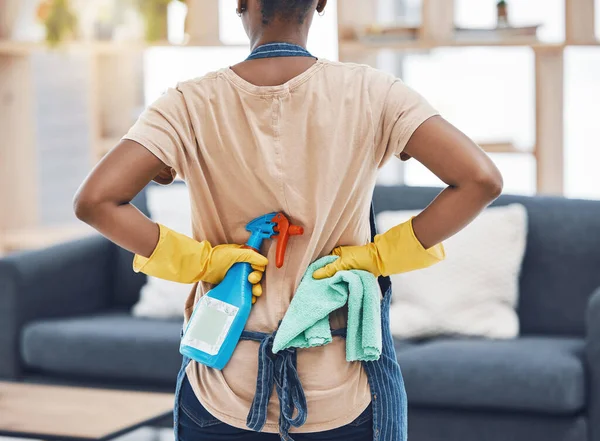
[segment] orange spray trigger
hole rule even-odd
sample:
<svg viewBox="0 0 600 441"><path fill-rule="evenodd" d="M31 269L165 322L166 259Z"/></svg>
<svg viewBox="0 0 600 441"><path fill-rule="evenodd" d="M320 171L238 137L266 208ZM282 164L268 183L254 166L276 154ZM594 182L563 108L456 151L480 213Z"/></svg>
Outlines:
<svg viewBox="0 0 600 441"><path fill-rule="evenodd" d="M276 251L276 267L280 268L283 266L286 248L290 236L298 235L302 235L304 231L303 227L295 225L291 225L289 221L283 213L277 213L271 221L276 224L273 230L279 233L275 238L277 242Z"/></svg>

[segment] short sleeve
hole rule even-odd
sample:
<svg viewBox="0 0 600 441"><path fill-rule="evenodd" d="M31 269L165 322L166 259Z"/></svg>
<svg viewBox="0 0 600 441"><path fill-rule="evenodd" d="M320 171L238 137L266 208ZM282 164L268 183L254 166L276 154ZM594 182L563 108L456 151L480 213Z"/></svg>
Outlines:
<svg viewBox="0 0 600 441"><path fill-rule="evenodd" d="M162 174L167 175L171 173L173 177L178 174L185 180L185 168L186 148L195 145L195 138L188 110L182 92L178 89L168 89L163 95L143 112L137 121L123 138L137 142L143 146L169 167L170 171L164 171ZM161 177L166 181L170 181L166 175ZM160 182L161 174L154 179Z"/></svg>
<svg viewBox="0 0 600 441"><path fill-rule="evenodd" d="M379 120L378 135L376 142L376 160L380 167L394 155L405 161L411 157L402 152L416 129L428 119L439 114L424 97L398 79L394 79L384 99L383 109Z"/></svg>

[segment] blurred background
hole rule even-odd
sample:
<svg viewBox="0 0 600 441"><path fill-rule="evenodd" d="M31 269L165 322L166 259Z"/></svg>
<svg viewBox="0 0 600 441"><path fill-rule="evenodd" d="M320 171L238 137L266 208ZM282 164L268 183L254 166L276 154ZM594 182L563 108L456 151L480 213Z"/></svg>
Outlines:
<svg viewBox="0 0 600 441"><path fill-rule="evenodd" d="M322 58L371 64L396 75L425 95L447 118L489 151L505 176L505 192L524 194L547 193L586 198L600 198L599 141L597 134L597 104L600 94L600 51L597 42L600 31L593 26L600 12L592 0L511 0L503 9L493 0L457 0L453 1L385 0L362 2L331 0L326 15L315 20L308 49ZM93 165L123 135L143 109L170 86L243 59L249 51L234 1L98 0L66 0L62 1L2 0L0 38L1 154L0 249L9 250L37 247L78 233L71 207L72 194ZM381 184L438 185L437 179L413 160L405 164L393 163L381 175Z"/></svg>
<svg viewBox="0 0 600 441"><path fill-rule="evenodd" d="M315 17L308 49L319 58L369 64L394 74L425 96L443 115L487 151L505 176L504 196L467 230L447 242L448 260L436 270L394 280L393 331L411 405L411 441L471 440L498 441L600 441L600 117L600 0L329 0L324 17ZM181 360L177 351L183 302L190 289L131 273L131 255L97 236L73 216L72 197L89 171L121 138L144 109L175 83L242 61L250 52L233 0L0 0L0 407L0 434L49 439L104 439L164 417L172 409L172 394L166 404L117 395L124 408L93 398L83 399L106 426L93 433L55 412L49 416L34 406L41 398L60 404L63 390L11 389L7 385L27 383L75 384L117 390L147 390L171 394ZM438 192L442 182L415 161L391 161L381 172L374 199L380 228L389 228L427 205ZM183 184L166 187L153 186L133 201L145 214L189 235L189 202ZM134 439L173 439L170 431L134 434ZM122 422L134 407L148 412ZM73 420L82 417L74 407Z"/></svg>

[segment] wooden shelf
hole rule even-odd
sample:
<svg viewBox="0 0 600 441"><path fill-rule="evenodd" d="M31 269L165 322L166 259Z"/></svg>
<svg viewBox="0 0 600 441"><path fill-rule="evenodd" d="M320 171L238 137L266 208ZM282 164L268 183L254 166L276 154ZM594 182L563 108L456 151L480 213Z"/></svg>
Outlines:
<svg viewBox="0 0 600 441"><path fill-rule="evenodd" d="M372 43L363 42L358 40L344 40L340 41L340 50L352 52L357 52L387 50L428 50L438 48L471 47L527 47L535 49L560 49L566 46L562 43L545 43L530 38L520 39L515 38L501 41L485 40L478 41L474 40L424 41L426 40L413 40L392 42Z"/></svg>
<svg viewBox="0 0 600 441"><path fill-rule="evenodd" d="M53 47L44 42L33 42L4 40L0 40L0 54L17 55L27 55L36 51L47 51L66 52L77 51L101 54L106 54L126 52L140 52L152 48L160 47L183 48L216 47L224 47L247 48L249 45L234 45L224 44L220 41L191 42L187 44L177 45L166 42L147 43L141 42L114 42L110 41L104 42L99 41L81 42L69 42Z"/></svg>
<svg viewBox="0 0 600 441"><path fill-rule="evenodd" d="M593 40L595 41L581 42L565 42L564 46L567 47L575 47L573 46L582 47L593 47L600 46L600 41L599 41Z"/></svg>
<svg viewBox="0 0 600 441"><path fill-rule="evenodd" d="M379 50L428 50L438 48L471 47L529 47L535 49L558 49L571 46L588 46L593 47L600 46L600 41L552 43L547 43L529 38L515 38L501 41L485 40L449 40L445 41L421 40L394 41L377 43L365 42L358 40L340 40L340 50L344 51L359 52ZM218 47L239 48L248 48L248 45L238 44L234 45L224 44L219 41L210 41L184 44L178 45L167 42L147 43L139 42L79 42L65 43L55 47L50 47L44 42L28 42L4 40L0 40L0 55L28 55L33 52L40 51L46 51L67 52L76 51L100 54L108 54L126 52L140 52L148 49L160 47L181 48Z"/></svg>

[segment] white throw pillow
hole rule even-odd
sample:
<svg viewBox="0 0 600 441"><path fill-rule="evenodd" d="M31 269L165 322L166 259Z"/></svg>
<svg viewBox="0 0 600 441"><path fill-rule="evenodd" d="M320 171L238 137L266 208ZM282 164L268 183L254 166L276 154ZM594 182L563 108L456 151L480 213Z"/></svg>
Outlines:
<svg viewBox="0 0 600 441"><path fill-rule="evenodd" d="M193 285L172 282L152 277L148 277L147 283L142 287L139 300L132 309L132 314L137 317L158 318L178 318L183 317L184 304L191 290ZM152 186L148 188L146 193L148 210L152 219L180 233L192 236L191 225L191 213L189 193L185 185L176 183L168 186Z"/></svg>
<svg viewBox="0 0 600 441"><path fill-rule="evenodd" d="M446 260L426 269L392 276L393 298L390 314L392 334L399 338L413 338L452 335L476 336L501 339L514 338L519 334L519 323L516 309L518 298L518 278L525 249L527 232L527 213L525 207L519 204L513 204L506 206L488 208L466 228L445 242ZM416 215L418 211L381 212L377 218L378 229L382 232Z"/></svg>

